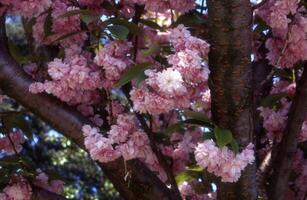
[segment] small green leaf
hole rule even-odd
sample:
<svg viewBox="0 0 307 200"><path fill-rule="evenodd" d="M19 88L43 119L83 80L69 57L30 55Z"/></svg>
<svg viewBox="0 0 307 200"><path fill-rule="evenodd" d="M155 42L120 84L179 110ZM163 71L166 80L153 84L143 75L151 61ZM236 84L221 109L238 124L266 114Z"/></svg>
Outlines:
<svg viewBox="0 0 307 200"><path fill-rule="evenodd" d="M128 21L128 20L121 18L113 18L109 19L103 22L107 25L112 25L110 24L116 25L120 25L126 27L131 33L135 35L139 35L140 34L140 30L137 25L133 23Z"/></svg>
<svg viewBox="0 0 307 200"><path fill-rule="evenodd" d="M195 26L202 25L207 23L205 19L204 19L202 15L197 12L191 12L180 16L174 24L176 26L180 24L182 24L186 26Z"/></svg>
<svg viewBox="0 0 307 200"><path fill-rule="evenodd" d="M137 85L139 85L145 80L148 78L145 74L144 71L140 73L139 74L135 79Z"/></svg>
<svg viewBox="0 0 307 200"><path fill-rule="evenodd" d="M139 22L151 28L156 29L162 31L163 31L163 28L159 25L156 23L150 20L142 19L141 18Z"/></svg>
<svg viewBox="0 0 307 200"><path fill-rule="evenodd" d="M191 170L187 170L183 172L182 172L175 177L175 179L178 185L179 185L184 182L186 181L188 182L192 180L196 179L201 176L202 172L203 171L195 171Z"/></svg>
<svg viewBox="0 0 307 200"><path fill-rule="evenodd" d="M155 55L160 52L161 48L161 46L157 43L155 43L152 45L147 49L142 51L142 52L144 56L148 56Z"/></svg>
<svg viewBox="0 0 307 200"><path fill-rule="evenodd" d="M118 39L123 40L127 39L127 37L129 33L129 28L128 30L125 26L119 25L111 25L113 26L108 26L107 28L111 33L112 35Z"/></svg>
<svg viewBox="0 0 307 200"><path fill-rule="evenodd" d="M81 13L80 18L84 23L88 24L96 20L98 18L95 16L86 14L82 14Z"/></svg>
<svg viewBox="0 0 307 200"><path fill-rule="evenodd" d="M142 73L152 64L150 63L144 63L136 65L133 66L123 74L121 78L115 85L115 87L119 88L126 84L140 75L140 73Z"/></svg>
<svg viewBox="0 0 307 200"><path fill-rule="evenodd" d="M44 26L44 33L45 37L47 37L53 34L52 30L53 20L52 22L53 18L52 20L51 10L50 10L47 15L45 19Z"/></svg>
<svg viewBox="0 0 307 200"><path fill-rule="evenodd" d="M236 140L233 139L231 143L230 144L233 151L233 153L234 151L236 155L239 151L239 146Z"/></svg>
<svg viewBox="0 0 307 200"><path fill-rule="evenodd" d="M287 96L287 94L285 93L275 93L277 94L272 94L267 96L261 101L261 105L264 107L272 107L282 98Z"/></svg>
<svg viewBox="0 0 307 200"><path fill-rule="evenodd" d="M75 10L71 10L62 15L58 16L58 18L71 17L69 16L82 15L80 14L87 15L91 15L91 11L86 9L77 9Z"/></svg>
<svg viewBox="0 0 307 200"><path fill-rule="evenodd" d="M217 145L221 148L225 146L226 145L231 143L233 139L232 134L230 130L221 128L219 127L215 127L214 132L215 137L216 139Z"/></svg>
<svg viewBox="0 0 307 200"><path fill-rule="evenodd" d="M186 110L185 112L184 110L184 115L185 115L190 118L198 120L204 122L208 123L212 123L203 113L199 112L192 111Z"/></svg>
<svg viewBox="0 0 307 200"><path fill-rule="evenodd" d="M20 49L16 46L14 42L10 40L8 40L8 46L10 54L14 59L16 61L20 64L24 64L28 62L28 58L21 53Z"/></svg>

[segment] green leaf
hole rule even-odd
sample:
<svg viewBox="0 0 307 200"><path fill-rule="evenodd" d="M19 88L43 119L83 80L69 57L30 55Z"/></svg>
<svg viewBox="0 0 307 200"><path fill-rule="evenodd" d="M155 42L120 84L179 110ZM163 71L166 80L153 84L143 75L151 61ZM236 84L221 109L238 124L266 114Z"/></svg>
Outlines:
<svg viewBox="0 0 307 200"><path fill-rule="evenodd" d="M145 74L144 71L140 73L139 72L139 76L138 74L137 77L135 79L137 85L139 85L145 80L148 78Z"/></svg>
<svg viewBox="0 0 307 200"><path fill-rule="evenodd" d="M198 172L203 172L203 168L197 165L192 166L188 167L187 171Z"/></svg>
<svg viewBox="0 0 307 200"><path fill-rule="evenodd" d="M53 34L52 29L53 22L52 20L51 9L48 13L48 14L45 19L44 26L44 33L45 37L47 37Z"/></svg>
<svg viewBox="0 0 307 200"><path fill-rule="evenodd" d="M71 17L69 16L82 15L80 14L87 15L91 15L91 11L86 9L77 9L75 10L71 10L62 15L58 16L58 18Z"/></svg>
<svg viewBox="0 0 307 200"><path fill-rule="evenodd" d="M119 88L126 84L137 77L147 69L151 64L152 63L141 63L143 64L134 65L122 75L121 79L115 84L115 87Z"/></svg>
<svg viewBox="0 0 307 200"><path fill-rule="evenodd" d="M175 177L175 179L178 185L179 185L184 182L186 181L188 182L192 180L196 179L201 176L202 172L202 169L201 171L189 170L189 169L187 170L182 172Z"/></svg>
<svg viewBox="0 0 307 200"><path fill-rule="evenodd" d="M163 31L163 28L159 25L156 23L150 20L142 19L141 18L139 22L151 28L156 29L162 31Z"/></svg>
<svg viewBox="0 0 307 200"><path fill-rule="evenodd" d="M185 112L184 110L184 115L185 115L190 118L199 120L200 121L208 123L212 123L203 113L199 112L192 111L186 110Z"/></svg>
<svg viewBox="0 0 307 200"><path fill-rule="evenodd" d="M235 154L239 153L239 146L236 140L233 139L231 143L230 144L233 151L234 153L235 151Z"/></svg>
<svg viewBox="0 0 307 200"><path fill-rule="evenodd" d="M221 148L225 146L226 145L231 143L233 139L232 134L230 130L221 128L219 127L215 127L214 132L215 137L216 139L217 145Z"/></svg>
<svg viewBox="0 0 307 200"><path fill-rule="evenodd" d="M28 62L29 60L29 58L28 57L23 55L19 47L13 42L14 41L8 40L8 46L10 54L14 59L16 61L20 64L24 64Z"/></svg>
<svg viewBox="0 0 307 200"><path fill-rule="evenodd" d="M124 26L120 25L111 25L113 26L108 26L107 28L111 33L112 35L118 39L123 40L127 39L127 37L129 33L129 29Z"/></svg>
<svg viewBox="0 0 307 200"><path fill-rule="evenodd" d="M135 35L139 35L140 34L140 30L137 25L133 23L128 21L128 20L121 18L113 18L109 19L103 22L107 25L112 25L110 24L116 25L120 25L125 27L128 28L131 33Z"/></svg>
<svg viewBox="0 0 307 200"><path fill-rule="evenodd" d="M180 24L182 24L186 26L195 26L202 25L207 23L203 17L202 15L197 12L191 12L180 16L174 24L176 26Z"/></svg>
<svg viewBox="0 0 307 200"><path fill-rule="evenodd" d="M92 15L86 14L80 14L80 18L84 23L88 24L98 19L97 18L97 17Z"/></svg>
<svg viewBox="0 0 307 200"><path fill-rule="evenodd" d="M160 52L161 48L161 46L157 43L155 43L149 47L150 48L142 51L142 52L144 56L147 56L154 55Z"/></svg>
<svg viewBox="0 0 307 200"><path fill-rule="evenodd" d="M277 94L272 94L267 96L264 98L263 99L261 102L261 106L266 107L272 107L282 98L287 96L287 94L285 93L275 93Z"/></svg>

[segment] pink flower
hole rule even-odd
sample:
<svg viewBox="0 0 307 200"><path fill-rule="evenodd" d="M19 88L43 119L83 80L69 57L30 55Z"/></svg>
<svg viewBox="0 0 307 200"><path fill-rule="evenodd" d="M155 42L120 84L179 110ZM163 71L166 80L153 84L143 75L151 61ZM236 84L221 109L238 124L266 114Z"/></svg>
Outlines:
<svg viewBox="0 0 307 200"><path fill-rule="evenodd" d="M226 146L221 149L215 146L214 140L206 140L202 143L198 144L195 150L195 158L198 164L202 167L208 170L208 172L212 173L222 178L222 182L237 182L241 175L241 171L249 164L253 163L255 159L253 149L254 145L250 144L240 153L236 155L230 150Z"/></svg>
<svg viewBox="0 0 307 200"><path fill-rule="evenodd" d="M40 170L37 170L38 174L35 181L34 180L34 185L35 185L53 193L60 194L63 192L64 186L64 182L60 180L49 180L49 177L45 173Z"/></svg>
<svg viewBox="0 0 307 200"><path fill-rule="evenodd" d="M10 133L9 137L7 136L3 138L0 138L0 151L4 151L4 152L9 154L13 154L17 153L15 151L18 153L22 151L22 145L25 141L25 139L23 133L20 131L15 131Z"/></svg>
<svg viewBox="0 0 307 200"><path fill-rule="evenodd" d="M86 149L89 151L90 155L93 160L97 160L103 163L109 162L115 160L121 156L120 152L116 151L112 146L113 142L111 139L107 138L100 134L100 133L96 128L92 128L88 125L84 125L82 129L85 139L84 141Z"/></svg>
<svg viewBox="0 0 307 200"><path fill-rule="evenodd" d="M8 3L10 3L10 7L9 12L12 14L16 15L20 15L27 18L30 18L34 16L37 16L49 8L52 2L50 1L52 0L12 0Z"/></svg>
<svg viewBox="0 0 307 200"><path fill-rule="evenodd" d="M32 189L27 180L21 177L18 177L18 182L14 182L10 181L9 185L4 188L3 191L3 192L7 198L7 200L30 200L32 195ZM2 196L4 196L3 194Z"/></svg>
<svg viewBox="0 0 307 200"><path fill-rule="evenodd" d="M175 94L181 94L186 92L186 88L183 85L183 80L181 75L179 71L168 68L168 69L161 71L163 72L158 72L156 76L157 84L160 90L165 93L168 94L172 95Z"/></svg>

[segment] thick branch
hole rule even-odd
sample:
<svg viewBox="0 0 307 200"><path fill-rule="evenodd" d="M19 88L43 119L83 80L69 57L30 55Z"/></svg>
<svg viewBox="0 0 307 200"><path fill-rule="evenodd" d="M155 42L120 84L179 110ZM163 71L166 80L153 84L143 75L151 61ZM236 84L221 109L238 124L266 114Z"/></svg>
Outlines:
<svg viewBox="0 0 307 200"><path fill-rule="evenodd" d="M252 12L251 5L249 0L208 0L209 27L210 43L211 47L209 55L210 78L209 83L212 99L212 113L213 121L221 127L230 129L241 146L244 147L254 140L252 88L251 46L252 42L252 34L251 30L252 16ZM218 199L228 200L235 199L253 200L257 198L255 172L255 164L248 166L242 175L238 183L234 184L218 184Z"/></svg>
<svg viewBox="0 0 307 200"><path fill-rule="evenodd" d="M54 193L52 193L48 191L38 187L32 187L33 193L31 199L34 200L66 200L66 198L64 198L64 197Z"/></svg>
<svg viewBox="0 0 307 200"><path fill-rule="evenodd" d="M274 160L272 180L270 195L270 199L275 200L282 200L285 194L285 192L288 186L288 181L290 173L292 169L292 165L295 152L297 151L298 137L302 127L302 125L305 120L307 116L307 68L305 64L305 68L301 79L298 84L296 94L291 106L288 118L288 122L281 142L278 148L276 158L273 158Z"/></svg>
<svg viewBox="0 0 307 200"><path fill-rule="evenodd" d="M32 81L22 70L20 66L12 59L8 52L6 45L6 40L4 24L4 18L1 19L0 36L0 89L7 95L13 98L36 115L48 123L54 128L63 134L84 149L84 139L81 132L81 129L84 124L92 124L91 122L81 116L78 112L58 101L57 99L45 94L32 94L27 90ZM127 162L127 172L122 158L115 161L105 164L100 164L104 172L124 198L130 200L136 200L140 199L144 200L169 199L173 199L172 195L166 186L158 179L156 175L149 170L144 164L137 160L132 160ZM123 180L128 171L130 175L127 181Z"/></svg>

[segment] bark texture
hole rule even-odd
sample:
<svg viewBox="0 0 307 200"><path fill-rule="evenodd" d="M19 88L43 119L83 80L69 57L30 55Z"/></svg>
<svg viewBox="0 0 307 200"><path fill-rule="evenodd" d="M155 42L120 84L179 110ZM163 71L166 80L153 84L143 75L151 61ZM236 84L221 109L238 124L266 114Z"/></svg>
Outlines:
<svg viewBox="0 0 307 200"><path fill-rule="evenodd" d="M211 90L212 100L212 113L213 121L220 126L231 130L235 138L239 143L241 147L245 147L249 143L254 141L254 130L252 96L252 78L251 55L252 34L251 30L252 14L252 8L249 0L208 0L209 24L209 34L211 49L210 48L209 59L210 74L209 85ZM248 166L243 173L238 183L232 184L218 183L218 200L230 200L234 199L243 200L251 200L256 199L257 195L255 174L256 168L255 164Z"/></svg>
<svg viewBox="0 0 307 200"><path fill-rule="evenodd" d="M298 141L298 137L302 127L303 123L307 117L307 66L305 63L304 71L302 76L297 86L296 96L293 101L289 112L287 125L281 142L278 147L276 156L273 161L273 174L271 180L272 185L270 187L270 200L283 200L286 192L288 185L288 181L292 167L293 159L295 154L297 150Z"/></svg>
<svg viewBox="0 0 307 200"><path fill-rule="evenodd" d="M7 95L13 98L36 115L77 144L84 149L84 140L81 129L84 124L89 124L94 126L91 122L81 116L78 112L64 104L55 98L45 94L33 94L28 91L29 85L33 82L30 78L9 54L7 46L7 40L5 33L4 19L2 16L0 26L0 89ZM131 160L126 163L126 169L123 159L118 159L116 161L104 164L99 164L104 172L124 199L131 200L155 200L158 198L162 200L171 200L176 199L171 193L164 183L142 163L138 160ZM127 179L124 179L126 175Z"/></svg>

